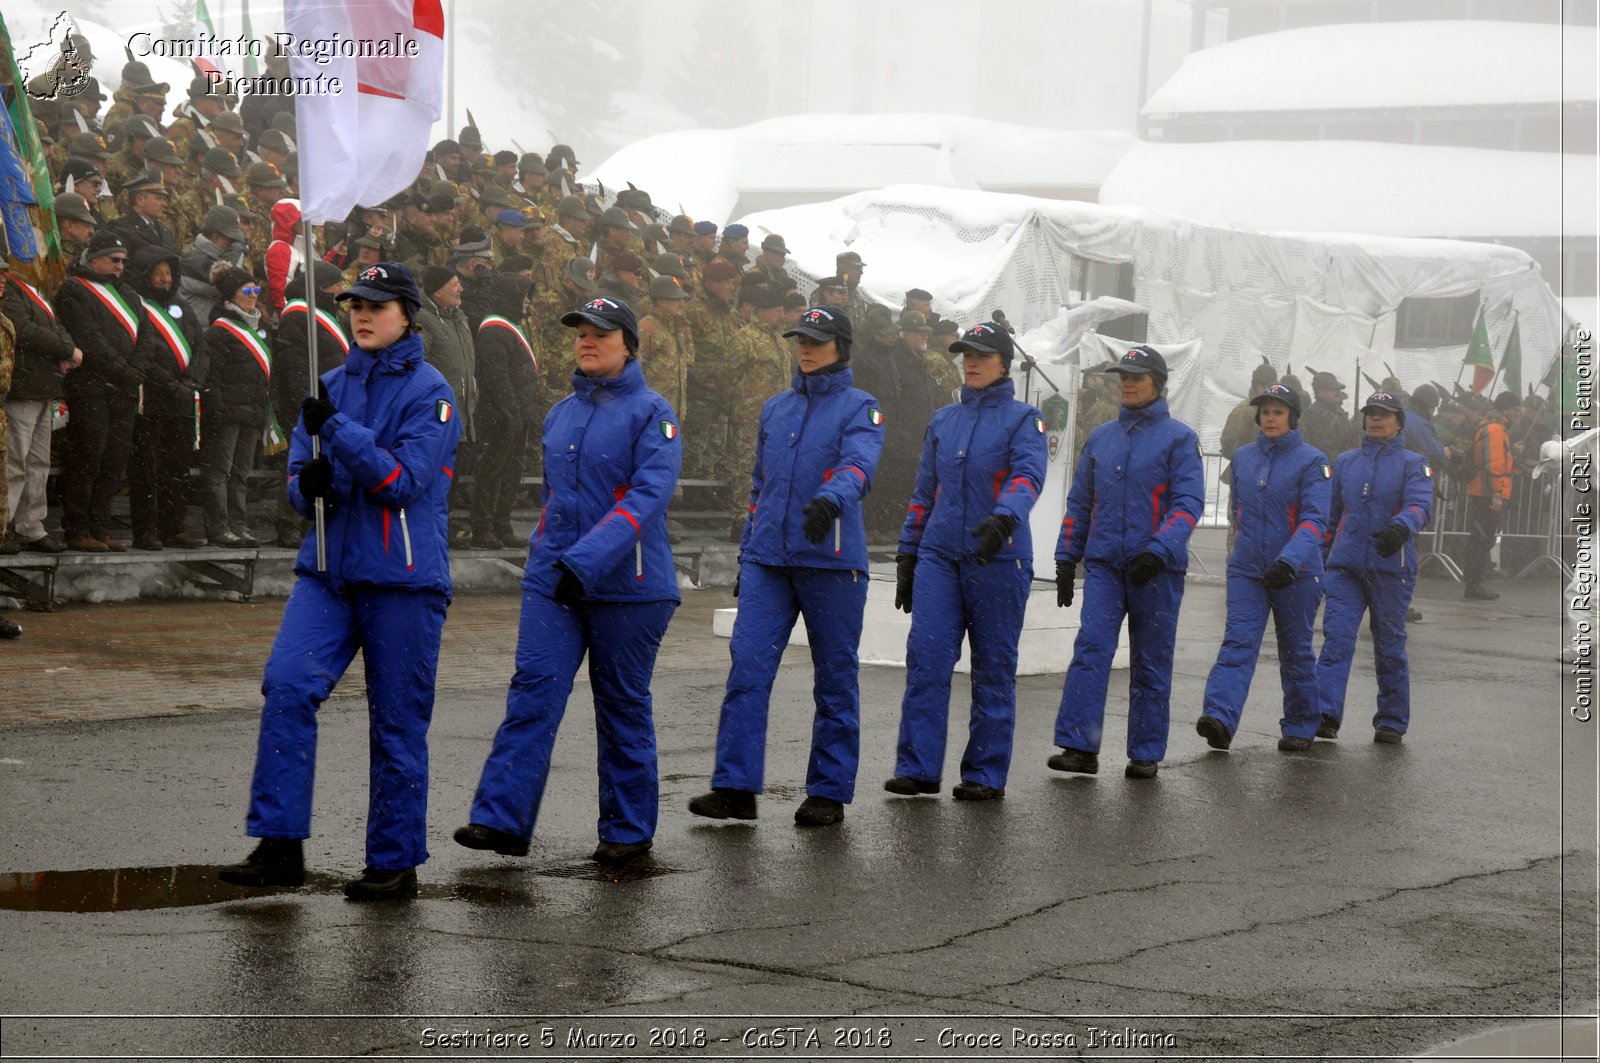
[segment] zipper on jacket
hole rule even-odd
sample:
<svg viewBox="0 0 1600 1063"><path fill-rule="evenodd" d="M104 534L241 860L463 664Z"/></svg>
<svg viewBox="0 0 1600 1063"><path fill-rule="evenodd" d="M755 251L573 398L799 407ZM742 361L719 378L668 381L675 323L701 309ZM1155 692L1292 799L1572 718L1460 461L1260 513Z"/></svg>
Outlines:
<svg viewBox="0 0 1600 1063"><path fill-rule="evenodd" d="M834 533L835 555L839 557L842 552L842 535L841 526L842 518L837 516L834 520Z"/></svg>
<svg viewBox="0 0 1600 1063"><path fill-rule="evenodd" d="M414 571L414 563L411 539L409 533L406 509L402 507L398 510L407 571Z"/></svg>
<svg viewBox="0 0 1600 1063"><path fill-rule="evenodd" d="M637 581L642 582L643 578L642 550L642 537L636 539L635 551L636 567L636 577Z"/></svg>

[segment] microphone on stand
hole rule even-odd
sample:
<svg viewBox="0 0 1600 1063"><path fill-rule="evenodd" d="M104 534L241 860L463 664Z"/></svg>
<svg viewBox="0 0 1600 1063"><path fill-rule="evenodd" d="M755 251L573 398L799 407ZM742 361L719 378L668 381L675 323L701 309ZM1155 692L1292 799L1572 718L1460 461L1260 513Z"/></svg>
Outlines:
<svg viewBox="0 0 1600 1063"><path fill-rule="evenodd" d="M1056 394L1060 394L1060 389L1040 368L1038 364L1014 339L1016 330L1007 319L1003 310L998 308L991 311L991 319L1013 337L1013 346L1023 362L1025 370L1030 373L1037 372Z"/></svg>

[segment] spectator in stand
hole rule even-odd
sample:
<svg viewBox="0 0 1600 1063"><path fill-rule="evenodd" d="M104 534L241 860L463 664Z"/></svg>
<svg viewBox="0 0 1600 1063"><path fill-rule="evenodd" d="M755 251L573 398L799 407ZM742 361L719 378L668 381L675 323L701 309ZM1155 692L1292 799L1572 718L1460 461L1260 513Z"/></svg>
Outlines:
<svg viewBox="0 0 1600 1063"><path fill-rule="evenodd" d="M270 209L272 227L272 240L265 255L267 303L274 317L281 312L286 302L285 287L291 279L300 274L303 261L303 241L300 235L301 210L297 199L279 199Z"/></svg>
<svg viewBox="0 0 1600 1063"><path fill-rule="evenodd" d="M307 313L315 317L316 373L319 378L343 365L351 346L335 297L348 285L334 264L319 259L313 266L314 297L307 303L303 270L288 282L285 289L286 303L280 315L272 347L272 373L270 385L273 408L281 427L309 394L310 362L307 353ZM280 492L275 521L275 546L298 550L308 527L284 492Z"/></svg>
<svg viewBox="0 0 1600 1063"><path fill-rule="evenodd" d="M225 298L205 337L208 360L207 391L203 399L202 462L202 487L207 538L212 546L253 548L259 544L248 529L246 487L268 418L271 357L259 302L261 286L248 271L231 267L218 275L216 286Z"/></svg>
<svg viewBox="0 0 1600 1063"><path fill-rule="evenodd" d="M188 535L184 528L188 499L189 472L200 442L201 412L198 394L204 383L206 366L203 327L177 294L178 255L155 244L136 250L130 260L129 282L142 299L144 316L133 360L145 377L133 433L129 471L129 500L134 549L156 551L167 545L186 549L206 544Z"/></svg>
<svg viewBox="0 0 1600 1063"><path fill-rule="evenodd" d="M518 274L495 274L489 287L488 313L476 328L476 379L479 389L478 425L483 447L475 483L472 517L474 547L489 549L526 547L527 536L518 536L511 525L511 510L521 490L521 478L530 432L538 429L540 375L536 353L520 323L528 316L532 282Z"/></svg>
<svg viewBox="0 0 1600 1063"><path fill-rule="evenodd" d="M121 190L127 196L127 210L108 227L119 235L131 254L148 245L169 251L177 252L177 244L171 229L163 222L170 200L170 192L159 175L146 172L132 176Z"/></svg>
<svg viewBox="0 0 1600 1063"><path fill-rule="evenodd" d="M214 316L221 296L212 282L213 275L222 268L241 268L248 247L236 211L226 206L213 206L204 214L199 233L195 238L192 247L180 257L180 293L201 321L210 321Z"/></svg>
<svg viewBox="0 0 1600 1063"><path fill-rule="evenodd" d="M470 502L463 485L467 477L476 475L479 453L476 431L476 411L478 404L475 345L472 330L461 307L462 287L458 276L447 267L429 266L422 271L422 303L418 317L426 361L444 376L456 397L456 415L461 423L461 432L450 490L450 510L469 508Z"/></svg>
<svg viewBox="0 0 1600 1063"><path fill-rule="evenodd" d="M64 392L70 409L62 474L63 530L68 549L92 552L123 551L127 547L110 534L110 511L128 459L140 386L145 378L132 359L143 313L137 294L123 281L128 249L115 233L102 230L93 235L80 263L72 268L55 301L60 319L84 355L82 369L67 376Z"/></svg>
<svg viewBox="0 0 1600 1063"><path fill-rule="evenodd" d="M1 289L0 310L16 329L16 343L10 392L5 399L6 439L7 521L14 526L10 536L22 550L44 553L60 553L66 546L47 533L44 523L47 515L46 485L51 463L52 412L63 391L63 377L81 364L83 355L43 294L13 273ZM9 265L0 257L0 278L4 278Z"/></svg>

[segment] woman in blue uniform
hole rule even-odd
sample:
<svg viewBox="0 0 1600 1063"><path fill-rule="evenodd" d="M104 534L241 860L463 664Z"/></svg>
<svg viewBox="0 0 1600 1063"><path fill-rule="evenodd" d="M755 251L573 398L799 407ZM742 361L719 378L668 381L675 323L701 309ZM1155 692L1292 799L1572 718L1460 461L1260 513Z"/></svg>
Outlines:
<svg viewBox="0 0 1600 1063"><path fill-rule="evenodd" d="M1362 408L1365 435L1360 447L1338 456L1333 464L1329 521L1333 530L1325 580L1324 642L1315 671L1321 723L1315 737L1336 738L1342 721L1349 674L1361 619L1369 610L1378 688L1373 741L1388 744L1400 744L1409 724L1409 666L1405 648L1407 611L1416 584L1416 536L1430 521L1434 473L1423 456L1405 448L1403 434L1406 416L1400 398L1388 392L1374 391Z"/></svg>
<svg viewBox="0 0 1600 1063"><path fill-rule="evenodd" d="M742 534L738 588L740 604L730 644L732 661L720 718L712 790L689 801L690 812L710 818L754 819L764 780L764 750L771 689L794 623L803 614L814 667L814 718L805 799L794 814L800 827L838 824L853 797L859 758L858 648L868 587L866 538L861 509L882 449L882 417L872 396L854 387L849 361L853 327L838 307L813 307L784 336L798 337L798 369L791 388L769 399L762 409L747 520Z"/></svg>
<svg viewBox="0 0 1600 1063"><path fill-rule="evenodd" d="M1172 662L1190 537L1204 509L1204 472L1195 431L1171 417L1163 394L1168 372L1160 352L1141 344L1104 370L1120 375L1121 405L1117 419L1092 431L1075 470L1056 551L1058 606L1072 604L1077 563L1086 562L1084 604L1056 722L1056 743L1063 748L1046 762L1055 771L1096 774L1110 670L1124 617L1129 623L1131 663L1126 777L1146 780L1156 777L1168 740Z"/></svg>
<svg viewBox="0 0 1600 1063"><path fill-rule="evenodd" d="M560 321L576 331L573 393L556 404L543 422L543 509L526 568L514 676L508 692L506 718L498 730L473 801L469 823L453 835L461 846L512 855L526 855L548 777L555 738L581 661L588 655L597 726L599 786L598 863L616 865L639 859L650 849L657 822L659 793L650 683L659 644L680 598L666 527L666 510L678 478L682 454L676 416L664 398L648 388L635 356L639 339L634 312L622 301L602 296L564 315Z"/></svg>
<svg viewBox="0 0 1600 1063"><path fill-rule="evenodd" d="M1304 443L1298 430L1300 400L1293 388L1275 383L1250 400L1259 429L1258 440L1239 448L1232 458L1232 526L1236 535L1228 563L1226 630L1205 689L1203 709L1195 729L1213 749L1229 749L1248 695L1269 613L1275 621L1284 705L1278 749L1291 753L1309 748L1318 728L1312 631L1320 600L1331 468L1322 452Z"/></svg>
<svg viewBox="0 0 1600 1063"><path fill-rule="evenodd" d="M344 890L353 901L401 898L416 893L416 867L426 860L427 743L441 633L451 592L448 551L447 499L460 429L450 388L441 375L425 362L416 320L422 297L407 266L384 261L367 268L339 299L348 303L355 345L343 366L321 377L323 397L306 399L291 442L287 491L292 506L308 520L322 498L326 517L326 571L318 571L316 538L303 543L294 568L298 576L264 671L264 708L246 830L262 841L243 863L221 869L222 880L244 886L300 886L305 881L301 840L309 836L316 744L316 714L359 649L363 654L369 703L370 787L365 871ZM311 458L311 434L321 438L322 456Z"/></svg>
<svg viewBox="0 0 1600 1063"><path fill-rule="evenodd" d="M1003 798L1012 751L1018 645L1033 569L1028 517L1042 486L1048 461L1044 417L1032 406L1017 399L1009 371L1015 348L1005 329L987 321L971 328L948 350L963 354L962 401L937 410L928 429L897 555L896 607L913 616L907 642L907 684L902 703L895 773L883 786L890 793L905 796L938 793L945 754L951 681L965 635L972 647L971 701L968 738L953 796L964 801Z"/></svg>

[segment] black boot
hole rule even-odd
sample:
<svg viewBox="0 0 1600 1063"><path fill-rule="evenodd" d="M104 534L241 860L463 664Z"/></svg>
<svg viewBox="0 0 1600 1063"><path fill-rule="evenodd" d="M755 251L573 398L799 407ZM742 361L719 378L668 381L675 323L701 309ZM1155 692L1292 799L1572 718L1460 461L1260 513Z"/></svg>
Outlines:
<svg viewBox="0 0 1600 1063"><path fill-rule="evenodd" d="M689 811L694 815L716 819L728 819L753 820L757 818L757 796L753 793L734 789L714 788L711 792L692 798L688 805Z"/></svg>
<svg viewBox="0 0 1600 1063"><path fill-rule="evenodd" d="M369 866L364 869L362 876L345 884L344 892L347 899L353 901L379 901L407 899L417 893L417 878L414 868L394 869L380 869Z"/></svg>
<svg viewBox="0 0 1600 1063"><path fill-rule="evenodd" d="M231 884L255 888L274 887L299 887L304 885L305 877L302 839L262 838L249 856L242 863L221 867L218 872L218 879Z"/></svg>

